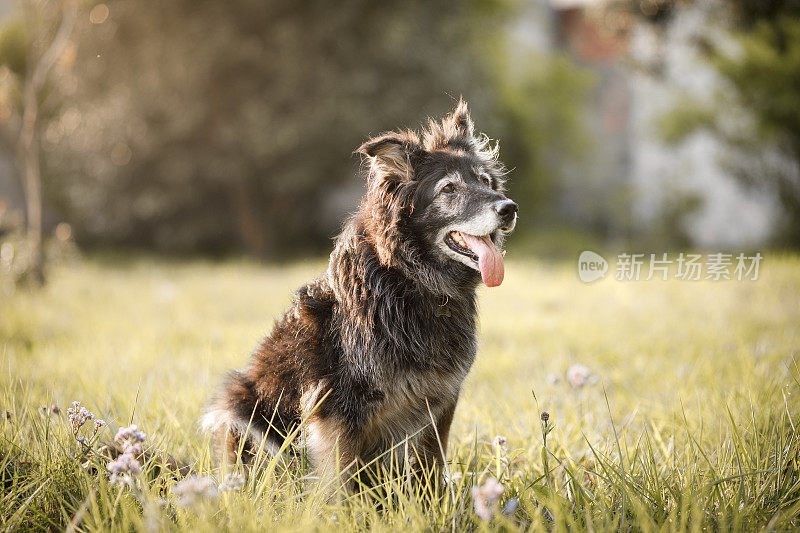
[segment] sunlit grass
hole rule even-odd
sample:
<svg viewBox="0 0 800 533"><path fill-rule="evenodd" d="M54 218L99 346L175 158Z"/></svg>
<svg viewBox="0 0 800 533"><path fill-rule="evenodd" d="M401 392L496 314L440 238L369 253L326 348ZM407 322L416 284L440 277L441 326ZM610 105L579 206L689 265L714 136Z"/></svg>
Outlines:
<svg viewBox="0 0 800 533"><path fill-rule="evenodd" d="M480 528L690 530L800 527L800 475L798 471L798 348L800 344L800 259L767 255L758 282L619 282L609 278L587 286L579 281L573 265L510 260L502 287L480 290L480 352L459 404L449 443L451 484L436 491L409 493L402 468L382 477L383 490L326 502L315 490L301 461L269 463L250 479L242 492L222 492L216 500L187 509L177 506L171 488L177 479L157 467L160 457L151 458L137 493L109 485L101 459L74 442L63 411L76 399L110 422L103 439L110 442L117 427L134 422L148 434L151 448L189 463L198 475L222 476L213 470L208 439L196 429L201 410L228 369L244 365L252 348L288 304L292 290L324 269L323 261L272 267L243 262L172 262L142 258L88 260L55 269L45 290L0 296L0 409L11 412L0 424L1 528L35 529L175 529L206 530L320 529L429 530ZM470 490L493 475L506 487L495 518L487 524L475 515ZM573 390L564 373L573 364L587 365L598 379L594 384ZM549 412L547 453L543 453L542 411ZM60 405L61 415L42 416L39 406ZM496 435L506 436L506 449L491 445Z"/></svg>

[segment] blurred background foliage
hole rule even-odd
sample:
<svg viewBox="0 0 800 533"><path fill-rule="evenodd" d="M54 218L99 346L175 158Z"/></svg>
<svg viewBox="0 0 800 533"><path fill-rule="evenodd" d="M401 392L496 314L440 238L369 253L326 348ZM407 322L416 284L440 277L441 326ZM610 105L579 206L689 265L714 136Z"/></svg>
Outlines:
<svg viewBox="0 0 800 533"><path fill-rule="evenodd" d="M82 244L122 244L173 252L224 252L242 250L262 258L324 249L358 194L355 175L361 162L351 153L368 135L403 126L415 127L429 115L442 115L462 93L468 98L479 126L504 141L504 157L518 172L537 177L521 188L533 203L542 203L557 175L547 156L559 151L575 153L573 139L580 138L580 96L588 77L563 59L539 57L521 70L491 67L506 53L502 27L515 8L503 2L311 2L302 8L284 2L256 0L231 3L180 1L166 3L119 0L86 8L64 61L69 65L53 82L52 111L42 126L45 189L53 206L73 227ZM0 37L3 62L14 75L23 76L26 36L24 23L12 18Z"/></svg>
<svg viewBox="0 0 800 533"><path fill-rule="evenodd" d="M6 211L25 210L27 160L41 161L45 232L62 222L69 224L68 240L84 247L131 247L166 253L245 254L267 259L322 252L361 194L360 161L352 152L367 136L398 127L417 127L429 116L442 116L461 94L469 101L478 128L501 142L501 156L511 170L511 195L521 206L521 222L515 239L519 248L558 254L589 246L729 247L800 243L800 198L797 164L800 153L800 26L797 2L776 0L689 1L653 0L535 0L369 2L365 0L297 4L267 0L239 0L235 2L124 0L0 0L0 203ZM36 94L34 157L19 148L26 86L73 6L78 13L74 27ZM706 82L686 85L684 78L699 77ZM742 191L727 183L736 180L747 185ZM695 140L702 130L715 141ZM6 236L25 232L0 229Z"/></svg>
<svg viewBox="0 0 800 533"><path fill-rule="evenodd" d="M785 215L777 234L778 241L795 247L800 245L800 116L800 3L796 0L732 0L720 6L718 15L730 29L726 35L708 35L698 39L696 43L706 61L712 66L724 82L719 89L703 98L681 96L674 108L660 120L660 128L665 141L679 143L700 129L709 130L728 145L723 162L733 175L749 188L769 190L776 195Z"/></svg>

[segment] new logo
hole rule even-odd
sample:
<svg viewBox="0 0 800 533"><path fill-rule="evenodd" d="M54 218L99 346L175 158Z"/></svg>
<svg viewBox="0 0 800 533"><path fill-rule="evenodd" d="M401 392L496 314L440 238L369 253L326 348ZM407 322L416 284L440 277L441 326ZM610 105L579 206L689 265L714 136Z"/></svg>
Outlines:
<svg viewBox="0 0 800 533"><path fill-rule="evenodd" d="M590 283L604 277L608 270L608 262L601 256L594 252L586 250L581 253L578 260L578 275L581 281L586 283Z"/></svg>

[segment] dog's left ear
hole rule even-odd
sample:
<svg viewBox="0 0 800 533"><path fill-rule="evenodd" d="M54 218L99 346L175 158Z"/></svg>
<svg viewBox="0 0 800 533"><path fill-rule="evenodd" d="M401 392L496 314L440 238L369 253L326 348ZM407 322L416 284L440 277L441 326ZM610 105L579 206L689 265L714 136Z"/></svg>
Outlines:
<svg viewBox="0 0 800 533"><path fill-rule="evenodd" d="M448 123L452 130L447 132L452 136L461 135L467 138L472 138L474 135L474 124L470 116L467 102L460 98L458 103L452 114L445 118L446 127ZM445 128L449 130L450 128Z"/></svg>
<svg viewBox="0 0 800 533"><path fill-rule="evenodd" d="M419 148L418 140L409 132L388 132L368 140L355 151L370 157L370 178L378 173L386 177L392 177L403 180L410 180L415 177L411 163L411 157Z"/></svg>

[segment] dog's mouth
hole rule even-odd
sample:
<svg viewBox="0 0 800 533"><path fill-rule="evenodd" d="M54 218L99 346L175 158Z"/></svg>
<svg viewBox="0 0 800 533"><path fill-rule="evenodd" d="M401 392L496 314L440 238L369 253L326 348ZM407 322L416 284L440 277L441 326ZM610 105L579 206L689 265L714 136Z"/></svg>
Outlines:
<svg viewBox="0 0 800 533"><path fill-rule="evenodd" d="M444 238L445 244L453 251L470 259L480 273L485 284L490 287L500 286L504 277L504 268L503 257L506 253L500 251L492 241L490 235L477 236L458 231L449 231Z"/></svg>

